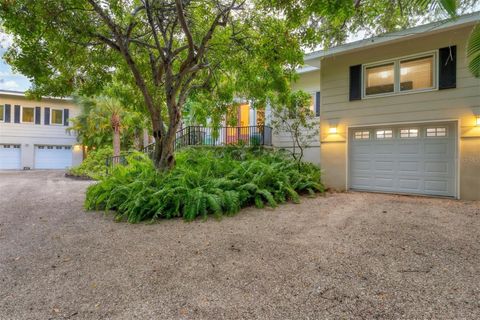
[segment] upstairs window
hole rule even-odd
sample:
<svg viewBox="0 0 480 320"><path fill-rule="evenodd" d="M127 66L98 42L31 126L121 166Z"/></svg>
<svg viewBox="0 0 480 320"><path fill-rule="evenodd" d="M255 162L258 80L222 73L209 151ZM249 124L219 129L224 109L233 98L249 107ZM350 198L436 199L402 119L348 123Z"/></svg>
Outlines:
<svg viewBox="0 0 480 320"><path fill-rule="evenodd" d="M63 123L63 110L59 109L52 109L51 114L51 124L62 125Z"/></svg>
<svg viewBox="0 0 480 320"><path fill-rule="evenodd" d="M387 62L365 65L363 67L363 81L364 85L363 92L363 96L368 97L395 94L399 93L432 90L436 88L435 71L436 52L418 56L398 58Z"/></svg>
<svg viewBox="0 0 480 320"><path fill-rule="evenodd" d="M365 68L365 91L366 95L372 95L390 93L394 93L394 63L390 63L384 65L369 67Z"/></svg>
<svg viewBox="0 0 480 320"><path fill-rule="evenodd" d="M34 108L30 107L23 107L22 110L22 123L34 123L35 117L34 112Z"/></svg>
<svg viewBox="0 0 480 320"><path fill-rule="evenodd" d="M434 60L433 56L424 57L400 61L400 91L419 90L426 89L430 89L434 87L434 83L433 78L434 78L433 71L434 70L433 66Z"/></svg>

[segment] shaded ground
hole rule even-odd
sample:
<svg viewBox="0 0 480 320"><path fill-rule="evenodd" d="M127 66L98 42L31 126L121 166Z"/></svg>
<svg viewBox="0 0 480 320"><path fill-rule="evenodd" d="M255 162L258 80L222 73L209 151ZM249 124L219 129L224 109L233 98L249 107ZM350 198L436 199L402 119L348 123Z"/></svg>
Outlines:
<svg viewBox="0 0 480 320"><path fill-rule="evenodd" d="M438 199L360 193L330 194L325 197L304 198L301 205L287 204L273 210L247 209L230 218L189 223L178 220L136 225L113 222L112 217L97 213L85 213L82 208L85 189L90 182L66 179L61 172L0 172L0 319L276 319L401 318L480 319L480 203Z"/></svg>

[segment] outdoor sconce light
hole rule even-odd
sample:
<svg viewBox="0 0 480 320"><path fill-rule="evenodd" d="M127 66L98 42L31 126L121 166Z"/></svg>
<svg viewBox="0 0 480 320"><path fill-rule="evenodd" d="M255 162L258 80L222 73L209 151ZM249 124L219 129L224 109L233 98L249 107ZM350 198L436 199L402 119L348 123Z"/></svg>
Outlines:
<svg viewBox="0 0 480 320"><path fill-rule="evenodd" d="M329 134L336 134L338 133L337 126L338 128L339 119L330 119L329 122L329 131L328 129Z"/></svg>
<svg viewBox="0 0 480 320"><path fill-rule="evenodd" d="M478 127L480 127L480 106L476 106L478 107L473 107L473 112L475 116L476 120L475 118L475 125Z"/></svg>
<svg viewBox="0 0 480 320"><path fill-rule="evenodd" d="M74 151L78 151L81 150L81 146L77 144L73 146L75 147L74 148L73 147Z"/></svg>

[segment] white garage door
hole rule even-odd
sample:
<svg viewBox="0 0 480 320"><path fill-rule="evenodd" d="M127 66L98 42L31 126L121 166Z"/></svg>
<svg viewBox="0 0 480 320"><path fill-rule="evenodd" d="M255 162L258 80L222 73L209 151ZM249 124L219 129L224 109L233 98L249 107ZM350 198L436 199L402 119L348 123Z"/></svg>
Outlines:
<svg viewBox="0 0 480 320"><path fill-rule="evenodd" d="M21 169L21 152L20 145L6 144L0 144L0 169Z"/></svg>
<svg viewBox="0 0 480 320"><path fill-rule="evenodd" d="M358 190L446 196L456 196L456 141L457 131L455 123L439 123L437 124L416 124L396 126L386 126L371 128L356 128L350 130L349 177L350 188Z"/></svg>
<svg viewBox="0 0 480 320"><path fill-rule="evenodd" d="M64 169L72 166L72 153L71 146L56 146L37 145L35 148L35 169Z"/></svg>

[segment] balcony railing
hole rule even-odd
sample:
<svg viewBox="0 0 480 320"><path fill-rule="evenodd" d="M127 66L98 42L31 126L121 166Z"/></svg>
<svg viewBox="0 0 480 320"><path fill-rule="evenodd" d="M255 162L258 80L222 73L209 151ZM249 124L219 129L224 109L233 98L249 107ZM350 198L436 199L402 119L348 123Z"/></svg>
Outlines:
<svg viewBox="0 0 480 320"><path fill-rule="evenodd" d="M226 127L214 128L199 126L188 126L177 132L176 136L175 151L186 146L224 146L231 145L260 146L272 146L272 128L268 126L253 126L231 127Z"/></svg>
<svg viewBox="0 0 480 320"><path fill-rule="evenodd" d="M272 146L272 128L268 126L257 126L225 127L214 128L199 126L187 126L176 133L174 149L176 151L188 146L219 146L217 147L232 145L255 146ZM126 165L126 160L125 155L114 157L107 157L106 162L107 170L117 164ZM144 147L143 152L152 157L155 147L154 143Z"/></svg>

